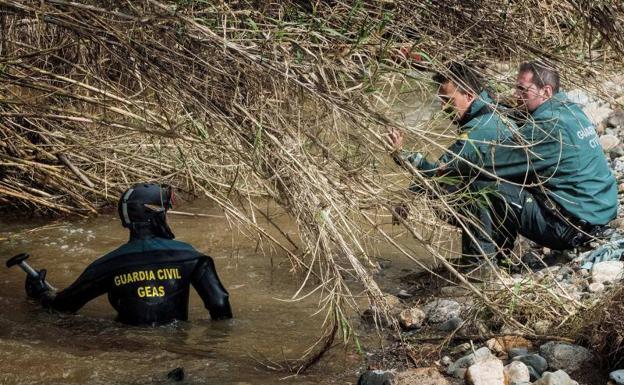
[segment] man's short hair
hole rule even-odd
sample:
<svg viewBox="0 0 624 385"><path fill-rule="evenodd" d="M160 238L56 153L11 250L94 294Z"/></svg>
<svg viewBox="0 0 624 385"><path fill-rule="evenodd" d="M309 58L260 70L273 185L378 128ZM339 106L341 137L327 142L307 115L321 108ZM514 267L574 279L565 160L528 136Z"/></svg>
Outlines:
<svg viewBox="0 0 624 385"><path fill-rule="evenodd" d="M456 84L462 93L467 94L467 93L478 94L484 89L484 82L483 78L477 70L472 66L466 63L452 62L447 66L447 70L442 72L437 72L432 78L435 83L442 85L450 81Z"/></svg>
<svg viewBox="0 0 624 385"><path fill-rule="evenodd" d="M537 87L542 88L546 85L550 85L553 89L553 93L559 92L560 84L560 79L559 74L557 70L553 68L536 61L529 61L521 64L519 68L519 73L530 72L533 76L533 82Z"/></svg>

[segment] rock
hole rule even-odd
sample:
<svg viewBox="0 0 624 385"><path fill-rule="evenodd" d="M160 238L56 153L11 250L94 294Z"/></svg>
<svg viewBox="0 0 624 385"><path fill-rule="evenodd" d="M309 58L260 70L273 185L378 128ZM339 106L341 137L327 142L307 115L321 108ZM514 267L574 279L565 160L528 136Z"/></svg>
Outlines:
<svg viewBox="0 0 624 385"><path fill-rule="evenodd" d="M453 361L452 360L449 356L443 356L440 362L443 366L447 366L447 367L452 364Z"/></svg>
<svg viewBox="0 0 624 385"><path fill-rule="evenodd" d="M544 320L539 320L534 323L533 327L535 331L536 334L540 334L543 335L548 334L552 327L552 323L550 321Z"/></svg>
<svg viewBox="0 0 624 385"><path fill-rule="evenodd" d="M383 298L388 306L391 308L394 308L401 307L401 302L398 297L395 296L390 294L387 294L383 296Z"/></svg>
<svg viewBox="0 0 624 385"><path fill-rule="evenodd" d="M459 317L461 309L460 304L455 301L443 299L439 299L429 303L425 305L423 309L427 317L427 321L431 323L441 323L446 321L454 317Z"/></svg>
<svg viewBox="0 0 624 385"><path fill-rule="evenodd" d="M591 283L588 287L588 291L592 293L599 293L605 290L605 286L603 283L599 283L595 282L596 283Z"/></svg>
<svg viewBox="0 0 624 385"><path fill-rule="evenodd" d="M518 348L511 348L508 353L509 358L512 359L515 357L529 354L528 350L525 348L520 347Z"/></svg>
<svg viewBox="0 0 624 385"><path fill-rule="evenodd" d="M548 363L548 368L555 370L561 369L569 372L573 372L579 369L583 363L592 359L593 355L586 348L576 345L551 341L540 346L540 355L544 357Z"/></svg>
<svg viewBox="0 0 624 385"><path fill-rule="evenodd" d="M475 363L469 367L465 375L465 381L467 385L501 385L505 384L505 375L503 363L499 359L491 358L486 360Z"/></svg>
<svg viewBox="0 0 624 385"><path fill-rule="evenodd" d="M453 317L448 320L442 323L437 325L436 328L441 331L449 332L453 331L457 329L462 325L463 321L461 318L457 317Z"/></svg>
<svg viewBox="0 0 624 385"><path fill-rule="evenodd" d="M583 110L589 118L595 127L603 121L609 117L613 111L608 105L598 102L591 102L583 107Z"/></svg>
<svg viewBox="0 0 624 385"><path fill-rule="evenodd" d="M398 317L401 327L406 330L416 329L421 327L424 321L425 317L425 313L418 307L412 307L412 308L401 311Z"/></svg>
<svg viewBox="0 0 624 385"><path fill-rule="evenodd" d="M394 372L390 371L380 370L365 371L358 379L357 385L390 385L394 384Z"/></svg>
<svg viewBox="0 0 624 385"><path fill-rule="evenodd" d="M473 353L467 355L458 359L448 367L446 373L450 375L453 375L458 378L456 371L459 369L464 369L478 362L484 361L492 357L493 357L490 351L487 347L483 347L478 349Z"/></svg>
<svg viewBox="0 0 624 385"><path fill-rule="evenodd" d="M609 375L609 379L614 381L617 385L624 385L624 369L619 369L621 370L612 371Z"/></svg>
<svg viewBox="0 0 624 385"><path fill-rule="evenodd" d="M610 127L617 127L624 128L624 110L620 109L617 109L610 114L606 121L607 126Z"/></svg>
<svg viewBox="0 0 624 385"><path fill-rule="evenodd" d="M533 385L578 385L578 383L572 380L566 372L562 370L559 370L555 372L547 372L543 374L542 378L536 381Z"/></svg>
<svg viewBox="0 0 624 385"><path fill-rule="evenodd" d="M529 372L530 380L530 381L534 381L538 380L541 376L541 374L537 372L537 370L531 366L527 366Z"/></svg>
<svg viewBox="0 0 624 385"><path fill-rule="evenodd" d="M603 261L594 264L592 268L592 282L597 283L614 282L622 279L624 270L624 262L618 261Z"/></svg>
<svg viewBox="0 0 624 385"><path fill-rule="evenodd" d="M532 343L524 338L519 336L503 336L490 339L485 344L492 352L497 353L508 353L511 349L516 348L523 348L528 349L532 348Z"/></svg>
<svg viewBox="0 0 624 385"><path fill-rule="evenodd" d="M396 295L398 298L403 299L408 299L412 297L412 294L411 294L405 290L401 289Z"/></svg>
<svg viewBox="0 0 624 385"><path fill-rule="evenodd" d="M528 366L532 367L536 371L539 376L548 368L548 364L547 360L543 357L537 354L526 354L528 355L518 356L515 357L511 360L521 362Z"/></svg>
<svg viewBox="0 0 624 385"><path fill-rule="evenodd" d="M465 352L471 349L471 344L469 343L465 343L458 345L454 348L451 351L452 354L460 354Z"/></svg>
<svg viewBox="0 0 624 385"><path fill-rule="evenodd" d="M394 379L391 383L393 385L410 385L414 384L431 385L450 385L449 381L439 372L437 368L431 367L423 368L412 369L396 373Z"/></svg>
<svg viewBox="0 0 624 385"><path fill-rule="evenodd" d="M611 135L607 134L606 135L602 135L599 139L599 141L603 149L603 151L608 152L615 148L620 142L620 140L615 135Z"/></svg>
<svg viewBox="0 0 624 385"><path fill-rule="evenodd" d="M168 372L167 377L169 379L178 382L183 380L185 376L184 370L182 367L178 367Z"/></svg>
<svg viewBox="0 0 624 385"><path fill-rule="evenodd" d="M510 383L515 383L530 382L530 376L528 367L523 363L519 361L512 361L511 363L505 366L504 370L507 378Z"/></svg>
<svg viewBox="0 0 624 385"><path fill-rule="evenodd" d="M461 297L466 296L470 294L470 290L460 286L445 286L439 289L440 296L449 297Z"/></svg>
<svg viewBox="0 0 624 385"><path fill-rule="evenodd" d="M582 107L590 103L591 100L589 96L584 90L579 89L576 89L569 91L566 93L567 99L573 103L579 104Z"/></svg>

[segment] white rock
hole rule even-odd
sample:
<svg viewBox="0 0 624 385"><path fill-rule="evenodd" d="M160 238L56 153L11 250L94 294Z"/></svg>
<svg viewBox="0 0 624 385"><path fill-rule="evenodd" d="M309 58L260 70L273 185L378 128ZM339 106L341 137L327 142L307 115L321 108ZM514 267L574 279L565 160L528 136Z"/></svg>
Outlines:
<svg viewBox="0 0 624 385"><path fill-rule="evenodd" d="M609 374L609 378L614 381L618 385L624 385L624 369L620 369L620 370L613 371Z"/></svg>
<svg viewBox="0 0 624 385"><path fill-rule="evenodd" d="M467 373L465 374L466 384L471 385L501 385L505 383L504 367L502 361L495 358L491 358L474 364L469 367Z"/></svg>
<svg viewBox="0 0 624 385"><path fill-rule="evenodd" d="M592 101L588 95L584 90L579 89L575 89L568 92L567 93L567 99L573 103L579 104L582 107L588 104Z"/></svg>
<svg viewBox="0 0 624 385"><path fill-rule="evenodd" d="M602 104L598 102L594 102L588 104L583 107L583 110L588 117L595 126L599 125L601 123L609 117L613 111L608 105Z"/></svg>
<svg viewBox="0 0 624 385"><path fill-rule="evenodd" d="M603 151L607 152L611 150L617 146L620 142L620 141L615 135L607 134L606 135L602 135L599 139L599 141L603 149Z"/></svg>
<svg viewBox="0 0 624 385"><path fill-rule="evenodd" d="M530 380L530 376L528 367L522 362L518 361L514 361L509 364L505 366L504 371L510 383L514 383L529 382Z"/></svg>
<svg viewBox="0 0 624 385"><path fill-rule="evenodd" d="M592 283L601 283L610 282L612 283L623 278L624 266L624 262L620 261L605 261L594 264L592 270Z"/></svg>
<svg viewBox="0 0 624 385"><path fill-rule="evenodd" d="M477 362L485 361L493 357L490 351L487 347L483 347L478 349L473 353L467 355L458 359L447 368L447 374L456 376L457 378L459 369L467 368Z"/></svg>
<svg viewBox="0 0 624 385"><path fill-rule="evenodd" d="M588 291L592 293L598 293L604 291L605 287L606 286L602 283L596 282L592 283L591 283L588 288Z"/></svg>
<svg viewBox="0 0 624 385"><path fill-rule="evenodd" d="M533 385L578 385L578 383L572 380L566 372L562 370L559 370L555 372L545 372L540 379L533 383Z"/></svg>

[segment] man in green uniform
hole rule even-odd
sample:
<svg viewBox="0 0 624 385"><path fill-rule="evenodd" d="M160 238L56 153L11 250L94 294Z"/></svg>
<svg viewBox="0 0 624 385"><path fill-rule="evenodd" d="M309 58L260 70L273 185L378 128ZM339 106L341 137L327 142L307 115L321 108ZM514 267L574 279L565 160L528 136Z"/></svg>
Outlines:
<svg viewBox="0 0 624 385"><path fill-rule="evenodd" d="M526 112L526 121L511 138L499 143L478 143L476 149L465 156L467 160L482 167L482 171L490 176L505 179L494 182L482 180L473 184L475 189L492 188L497 192L491 195L489 211L494 221L501 224L504 231L498 242L512 243L518 233L539 244L557 250L570 249L584 243L604 225L617 216L617 190L616 181L608 166L593 125L577 104L568 101L565 94L559 91L559 77L558 72L537 62L527 62L520 66L516 84L515 96L521 109ZM468 170L465 163L455 163L456 171Z"/></svg>
<svg viewBox="0 0 624 385"><path fill-rule="evenodd" d="M495 107L494 103L485 88L483 80L476 70L463 63L451 63L446 72L436 74L433 79L439 86L438 94L443 110L449 114L458 127L458 138L437 161L431 162L418 152L403 151L403 134L396 130L389 134L390 142L395 149L393 156L396 163L408 168L408 163L428 177L442 176L455 178L460 183L444 186L445 193L455 191L462 186L472 185L481 172L472 165L473 159L478 157L481 146L499 142L508 138L511 133L510 127L515 129L514 123L505 118ZM478 209L478 205L473 202L468 206L469 212L463 210L462 215L469 214L478 219L465 223L464 230L468 227L478 243L474 242L467 231L463 231L462 242L462 253L476 255L483 253L497 253L497 244L490 239L498 232L492 227L496 225L490 218L487 209ZM420 190L419 184L413 184L409 190L416 191ZM457 220L451 219L451 224L460 225Z"/></svg>

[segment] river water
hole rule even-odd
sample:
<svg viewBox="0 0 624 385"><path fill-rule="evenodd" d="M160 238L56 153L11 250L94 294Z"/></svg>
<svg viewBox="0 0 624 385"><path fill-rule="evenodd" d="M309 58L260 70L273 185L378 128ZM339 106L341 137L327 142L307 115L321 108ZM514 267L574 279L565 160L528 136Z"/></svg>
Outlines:
<svg viewBox="0 0 624 385"><path fill-rule="evenodd" d="M188 242L214 258L220 278L230 293L235 318L227 321L212 322L199 297L192 291L188 321L165 327L145 328L123 326L114 321L115 313L104 295L92 301L75 315L47 313L25 297L24 286L25 274L17 267L10 269L0 268L0 372L0 384L168 384L167 373L177 367L183 367L186 374L185 384L274 384L279 382L291 384L344 384L356 382L356 372L363 359L352 349L334 348L310 374L283 379L287 374L268 371L257 362L265 356L277 361L283 357L295 358L316 340L324 314L312 315L317 309L317 299L313 296L301 302L283 302L296 292L298 280L289 272L290 264L279 252L267 257L258 247L256 241L243 236L228 226L220 211L201 201L182 206L186 210L214 215L210 218L193 218L169 215L169 221L179 240ZM0 256L5 259L23 251L31 254L29 261L35 268L48 268L48 281L58 288L67 287L90 262L127 241L127 230L122 228L116 214L105 214L96 218L49 223L32 219L0 222ZM286 218L277 218L283 226Z"/></svg>
<svg viewBox="0 0 624 385"><path fill-rule="evenodd" d="M324 314L312 315L317 311L318 297L313 295L300 302L284 302L297 291L299 279L290 272L290 264L282 252L264 253L269 245L243 236L228 225L220 210L205 202L182 203L176 210L205 213L213 216L197 218L169 215L169 222L178 239L189 243L199 250L213 257L222 281L230 293L234 320L212 322L199 297L191 290L189 321L156 328L127 327L114 321L115 313L104 296L91 301L75 315L49 313L27 299L24 290L24 273L17 267L0 269L0 371L0 385L51 384L170 384L167 373L177 367L185 368L184 384L354 384L365 357L352 348L335 347L305 375L293 377L286 373L267 370L259 361L266 357L274 360L297 357L319 337ZM0 259L5 260L18 253L27 252L34 267L48 269L48 280L60 290L72 283L89 263L127 241L127 231L121 226L115 212L94 218L51 222L37 218L0 219ZM412 270L413 264L397 255L396 251L382 245L376 253L392 260L391 267L383 271L386 279ZM401 106L405 121L418 121L431 110L431 104L423 110L422 104ZM297 230L284 214L273 219L295 239ZM362 336L363 349L378 347L379 339ZM405 236L388 226L387 230L399 239ZM397 287L383 287L392 293ZM404 244L413 241L403 238ZM356 314L352 319L358 324Z"/></svg>

